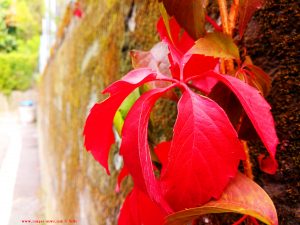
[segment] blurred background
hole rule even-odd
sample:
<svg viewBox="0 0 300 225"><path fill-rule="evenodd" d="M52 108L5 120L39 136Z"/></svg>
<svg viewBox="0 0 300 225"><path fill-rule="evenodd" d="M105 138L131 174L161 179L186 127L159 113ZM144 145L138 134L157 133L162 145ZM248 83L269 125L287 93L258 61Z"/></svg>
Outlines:
<svg viewBox="0 0 300 225"><path fill-rule="evenodd" d="M94 103L103 99L100 92L103 88L129 71L131 67L129 52L132 49L148 50L159 40L156 31L156 22L160 15L156 0L5 0L0 0L0 225L15 225L27 223L49 224L53 223L89 225L99 224L108 225L115 224L123 198L130 189L131 181L127 180L123 183L121 193L115 193L115 179L119 165L115 156L118 150L112 151L111 164L112 176L108 177L103 169L83 147L82 132L86 116ZM264 8L256 13L249 26L242 43L247 48L255 63L271 75L273 87L268 100L272 107L280 143L278 150L279 170L274 177L255 171L256 180L269 194L274 201L279 215L280 224L297 224L299 217L299 138L300 134L299 105L299 83L298 62L295 48L299 40L297 14L298 6L296 1L283 0L279 1L267 0ZM261 143L251 143L251 149L263 149ZM158 115L157 126L162 126Z"/></svg>

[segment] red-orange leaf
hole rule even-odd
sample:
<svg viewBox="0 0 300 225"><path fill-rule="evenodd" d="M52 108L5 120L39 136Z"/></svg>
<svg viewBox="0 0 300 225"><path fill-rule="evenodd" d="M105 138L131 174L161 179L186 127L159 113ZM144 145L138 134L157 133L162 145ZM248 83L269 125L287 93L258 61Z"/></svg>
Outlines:
<svg viewBox="0 0 300 225"><path fill-rule="evenodd" d="M159 0L159 2L163 2L164 6L165 6L166 10L170 16L174 16L182 28L184 28L191 37L195 40L204 35L205 33L205 9L208 2L207 0L184 0L186 1L178 0Z"/></svg>
<svg viewBox="0 0 300 225"><path fill-rule="evenodd" d="M243 71L248 75L250 75L249 82L250 85L255 87L265 96L267 96L271 88L271 79L269 75L264 72L261 68L254 65L247 64L243 66Z"/></svg>
<svg viewBox="0 0 300 225"><path fill-rule="evenodd" d="M263 6L265 2L265 0L240 0L239 7L239 35L241 39L243 35L247 25L255 11Z"/></svg>
<svg viewBox="0 0 300 225"><path fill-rule="evenodd" d="M254 182L250 179L243 175L239 173L230 183L222 195L220 199L211 201L200 207L184 210L173 214L167 217L167 221L166 225L179 225L188 224L188 222L193 220L204 214L233 212L234 213L245 214L256 218L265 223L269 225L277 225L278 223L277 215L276 210L272 201L265 191Z"/></svg>

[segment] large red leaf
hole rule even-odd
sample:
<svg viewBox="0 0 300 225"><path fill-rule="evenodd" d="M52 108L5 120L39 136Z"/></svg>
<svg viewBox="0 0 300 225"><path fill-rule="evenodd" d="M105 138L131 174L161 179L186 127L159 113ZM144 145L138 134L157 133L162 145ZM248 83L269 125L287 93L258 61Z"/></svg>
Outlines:
<svg viewBox="0 0 300 225"><path fill-rule="evenodd" d="M206 76L213 77L224 83L236 96L239 100L243 107L247 115L255 128L257 133L261 139L269 153L271 157L265 159L261 156L259 160L261 169L266 172L271 174L275 173L277 167L277 163L275 157L278 140L275 129L274 122L272 115L270 111L271 107L269 105L259 92L259 91L240 80L236 78L227 75L223 75L210 71L203 75L198 77L202 80L202 76Z"/></svg>
<svg viewBox="0 0 300 225"><path fill-rule="evenodd" d="M255 11L263 6L265 2L265 0L240 0L239 7L239 35L241 39L243 35L247 25Z"/></svg>
<svg viewBox="0 0 300 225"><path fill-rule="evenodd" d="M137 188L134 188L128 195L125 200L121 209L120 214L118 220L118 225L164 225L164 218L166 215L155 203L151 201L149 197Z"/></svg>
<svg viewBox="0 0 300 225"><path fill-rule="evenodd" d="M277 225L278 223L277 215L276 210L272 201L265 191L254 182L250 179L243 175L239 173L230 183L226 188L223 193L220 199L211 201L200 207L184 210L173 214L167 217L167 225L177 225L188 224L188 222L193 220L204 214L217 213L223 213L230 212L243 214L251 216L256 218L268 225Z"/></svg>
<svg viewBox="0 0 300 225"><path fill-rule="evenodd" d="M209 99L198 95L186 88L178 104L178 116L175 125L173 139L169 155L169 160L168 165L161 179L166 191L166 199L174 210L180 210L187 208L198 206L206 202L212 197L219 198L221 194L231 178L233 178L236 174L239 161L245 157L243 147L238 139L237 134L225 113L216 103Z"/></svg>
<svg viewBox="0 0 300 225"><path fill-rule="evenodd" d="M138 99L129 112L125 120L122 132L122 140L120 150L120 154L123 155L124 161L124 165L126 166L134 181L135 186L149 194L150 198L161 204L161 205L166 211L170 211L170 209L163 198L159 183L154 174L148 142L148 122L151 110L158 98L173 87L174 85L164 88L156 88L145 93Z"/></svg>
<svg viewBox="0 0 300 225"><path fill-rule="evenodd" d="M112 128L113 124L113 119L116 112L119 107L126 97L136 88L146 82L154 80L156 78L156 74L150 69L138 69L130 72L120 80L114 83L104 90L103 93L110 93L110 97L100 103L95 104L91 110L86 121L84 129L85 142L84 143L87 150L92 152L94 157L106 170L109 175L108 163L108 159L109 151L111 146L114 142L114 136Z"/></svg>

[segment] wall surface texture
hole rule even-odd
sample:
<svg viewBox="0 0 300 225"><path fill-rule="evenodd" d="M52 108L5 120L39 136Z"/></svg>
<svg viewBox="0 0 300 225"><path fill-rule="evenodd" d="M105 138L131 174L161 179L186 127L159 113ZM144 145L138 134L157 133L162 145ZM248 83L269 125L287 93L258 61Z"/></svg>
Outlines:
<svg viewBox="0 0 300 225"><path fill-rule="evenodd" d="M40 87L39 111L40 119L39 125L41 133L40 145L43 176L43 194L46 205L46 218L57 219L77 219L81 225L90 224L116 224L116 220L123 195L114 193L116 173L113 168L111 177L107 176L104 170L83 147L82 132L85 120L90 108L99 100L104 99L99 93L104 87L130 70L131 66L129 50L135 48L147 50L158 40L156 33L156 22L159 15L157 4L149 1L111 0L89 0L80 2L83 13L82 18L74 17L68 8L58 34L58 40L52 52L52 56L43 75Z"/></svg>
<svg viewBox="0 0 300 225"><path fill-rule="evenodd" d="M46 204L46 218L67 219L77 219L80 225L107 224L116 224L116 220L122 200L130 184L130 180L124 185L122 194L114 194L116 171L112 166L112 176L108 177L103 169L83 147L82 131L87 114L92 105L103 98L99 93L104 87L123 75L131 69L129 50L133 49L148 50L159 40L156 34L156 22L159 15L159 10L155 0L86 0L80 1L83 14L81 18L72 15L72 10L68 10L58 31L58 39L43 76L40 87L39 114L39 128L41 132L41 139L40 143L43 177L43 194ZM273 88L268 98L273 110L280 142L278 149L279 169L277 174L273 176L262 174L259 170L255 170L256 181L268 192L274 201L278 211L280 224L296 224L299 217L299 156L299 134L300 130L299 121L299 66L296 57L296 44L299 40L296 14L299 9L296 1L284 0L278 1L268 0L264 9L256 13L248 28L245 38L240 44L246 46L256 65L260 66L271 75L273 82ZM256 167L256 154L264 149L259 142L255 142L250 145L253 153L253 163ZM158 119L157 125L164 124Z"/></svg>

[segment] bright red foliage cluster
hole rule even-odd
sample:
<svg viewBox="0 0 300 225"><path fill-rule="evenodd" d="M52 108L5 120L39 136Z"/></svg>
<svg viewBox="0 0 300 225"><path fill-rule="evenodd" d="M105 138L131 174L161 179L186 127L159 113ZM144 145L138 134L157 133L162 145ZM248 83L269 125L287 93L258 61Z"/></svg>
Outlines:
<svg viewBox="0 0 300 225"><path fill-rule="evenodd" d="M260 163L262 170L271 173L275 172L277 165L275 158L276 147L278 140L275 132L273 119L270 111L270 107L258 90L236 77L219 73L219 58L197 54L192 54L190 50L195 44L185 31L182 35L179 26L174 19L170 21L171 39L161 19L158 23L158 31L163 42L167 44L169 51L168 57L170 65L166 74L162 74L163 69L159 67L159 63L152 63L148 68L144 67L136 69L130 72L120 80L115 82L102 92L111 94L107 99L93 107L87 119L84 131L86 148L92 153L95 158L109 173L108 164L108 158L111 145L114 143L113 120L116 112L126 97L137 88L149 82L159 82L159 84L143 94L134 104L128 113L122 129L120 153L124 160L124 166L120 180L128 173L133 177L134 187L132 191L127 197L121 210L119 221L119 225L130 224L162 225L166 215L181 210L202 205L213 199L218 199L221 195L231 179L236 176L240 161L245 159L245 154L237 131L223 108L209 97L212 89L218 82L226 86L238 100L269 153L268 159L261 156ZM158 99L173 91L177 87L181 93L177 104L178 114L174 127L172 140L158 144L154 150L162 166L159 177L155 176L154 172L155 168L152 162L148 141L148 122L152 108ZM242 67L239 71L246 76L246 68Z"/></svg>

